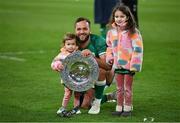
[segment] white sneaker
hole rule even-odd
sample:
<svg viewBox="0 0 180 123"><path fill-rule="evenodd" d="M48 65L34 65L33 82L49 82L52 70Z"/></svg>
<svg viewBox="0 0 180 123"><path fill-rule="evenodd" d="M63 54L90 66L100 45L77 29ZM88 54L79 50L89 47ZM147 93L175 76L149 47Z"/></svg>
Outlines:
<svg viewBox="0 0 180 123"><path fill-rule="evenodd" d="M60 114L67 109L63 108L65 107L60 107L56 113L59 114Z"/></svg>
<svg viewBox="0 0 180 123"><path fill-rule="evenodd" d="M112 102L116 102L116 100L110 100L106 101L111 103Z"/></svg>
<svg viewBox="0 0 180 123"><path fill-rule="evenodd" d="M95 99L94 101L91 108L88 112L90 114L98 114L100 111L100 105Z"/></svg>
<svg viewBox="0 0 180 123"><path fill-rule="evenodd" d="M76 113L77 114L81 114L81 111L78 109Z"/></svg>

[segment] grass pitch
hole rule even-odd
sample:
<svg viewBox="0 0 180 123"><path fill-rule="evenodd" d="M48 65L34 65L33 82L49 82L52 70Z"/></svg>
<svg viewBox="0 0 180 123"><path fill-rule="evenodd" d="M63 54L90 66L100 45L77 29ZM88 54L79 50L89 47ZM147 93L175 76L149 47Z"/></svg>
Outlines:
<svg viewBox="0 0 180 123"><path fill-rule="evenodd" d="M101 106L101 113L97 115L88 115L86 110L82 110L82 114L76 116L71 118L63 118L56 116L56 112L60 105L63 94L63 87L59 82L59 74L50 70L50 63L54 56L58 53L62 37L67 32L73 32L74 21L77 17L82 16L89 18L92 23L92 32L99 35L99 25L95 25L93 19L93 0L0 0L0 122L12 122L16 121L23 122L103 122L143 122L144 118L153 117L155 122L180 122L180 93L179 89L180 85L180 59L179 61L180 53L180 0L139 0L139 4L138 8L139 12L139 22L140 28L144 41L144 58L143 71L135 76L135 79L133 87L134 93L133 97L134 101L134 108L132 117L126 118L111 116L111 111L114 111L116 103L106 103ZM113 85L105 91L108 92L114 90L115 86ZM70 109L72 106L72 100L69 107Z"/></svg>

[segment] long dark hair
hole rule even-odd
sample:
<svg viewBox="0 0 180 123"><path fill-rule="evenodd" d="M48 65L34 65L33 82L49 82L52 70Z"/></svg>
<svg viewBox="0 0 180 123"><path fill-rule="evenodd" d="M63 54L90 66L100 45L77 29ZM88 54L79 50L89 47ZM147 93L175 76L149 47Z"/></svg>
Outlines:
<svg viewBox="0 0 180 123"><path fill-rule="evenodd" d="M128 20L127 19L127 24L126 29L130 30L131 33L134 33L135 32L136 24L134 17L131 12L128 6L127 6L123 4L119 4L114 7L112 12L111 15L108 25L109 28L112 28L112 24L116 21L114 20L115 16L115 12L117 11L120 11L127 16Z"/></svg>

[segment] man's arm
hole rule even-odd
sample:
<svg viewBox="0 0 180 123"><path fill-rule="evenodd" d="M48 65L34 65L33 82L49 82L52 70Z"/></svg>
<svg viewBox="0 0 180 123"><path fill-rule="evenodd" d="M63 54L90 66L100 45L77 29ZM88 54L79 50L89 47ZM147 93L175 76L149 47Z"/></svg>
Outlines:
<svg viewBox="0 0 180 123"><path fill-rule="evenodd" d="M107 55L103 54L102 55L101 54L99 58L94 56L94 57L97 62L99 67L106 70L111 70L111 68L112 66L106 63L106 56ZM86 49L81 52L81 54L85 57L89 57L87 56L92 55L92 52L90 50Z"/></svg>
<svg viewBox="0 0 180 123"><path fill-rule="evenodd" d="M112 66L106 63L106 55L104 54L99 57L100 58L95 57L96 60L100 68L102 68L106 70L111 70L111 68Z"/></svg>

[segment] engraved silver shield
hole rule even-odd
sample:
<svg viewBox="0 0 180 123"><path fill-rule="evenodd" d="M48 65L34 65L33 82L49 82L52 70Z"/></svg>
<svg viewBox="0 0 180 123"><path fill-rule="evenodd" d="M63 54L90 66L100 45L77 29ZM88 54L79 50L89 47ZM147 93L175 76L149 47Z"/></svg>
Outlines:
<svg viewBox="0 0 180 123"><path fill-rule="evenodd" d="M95 82L97 81L99 74L99 68L97 63L93 56L85 57L84 58L81 54L81 51L76 51L78 52L75 52L66 57L64 61L63 62L64 68L60 75L65 85L65 86L74 91L81 92L85 91L93 87Z"/></svg>

